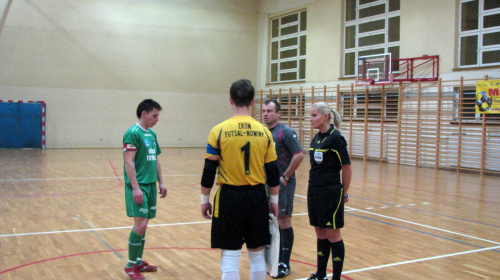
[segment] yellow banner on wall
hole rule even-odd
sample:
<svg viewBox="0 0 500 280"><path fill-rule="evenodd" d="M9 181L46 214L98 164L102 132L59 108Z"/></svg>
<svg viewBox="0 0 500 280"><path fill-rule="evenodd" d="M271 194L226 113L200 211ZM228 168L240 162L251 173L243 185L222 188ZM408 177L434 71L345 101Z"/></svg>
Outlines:
<svg viewBox="0 0 500 280"><path fill-rule="evenodd" d="M489 114L500 114L500 80L488 80L484 81L476 81L476 104L475 109L476 113Z"/></svg>

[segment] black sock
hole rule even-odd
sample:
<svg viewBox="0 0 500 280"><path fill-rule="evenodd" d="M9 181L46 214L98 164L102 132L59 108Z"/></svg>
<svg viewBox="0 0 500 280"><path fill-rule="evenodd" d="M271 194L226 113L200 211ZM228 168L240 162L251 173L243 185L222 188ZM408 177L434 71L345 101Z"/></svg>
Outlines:
<svg viewBox="0 0 500 280"><path fill-rule="evenodd" d="M345 249L343 240L333 243L331 243L331 247L333 266L333 275L332 280L340 280L344 261L345 253Z"/></svg>
<svg viewBox="0 0 500 280"><path fill-rule="evenodd" d="M292 227L286 229L280 230L280 262L285 263L289 268L290 266L290 258L294 241L294 232Z"/></svg>
<svg viewBox="0 0 500 280"><path fill-rule="evenodd" d="M330 254L330 243L328 239L317 239L317 265L318 265L316 274L317 278L322 279L326 276L326 269L327 267Z"/></svg>

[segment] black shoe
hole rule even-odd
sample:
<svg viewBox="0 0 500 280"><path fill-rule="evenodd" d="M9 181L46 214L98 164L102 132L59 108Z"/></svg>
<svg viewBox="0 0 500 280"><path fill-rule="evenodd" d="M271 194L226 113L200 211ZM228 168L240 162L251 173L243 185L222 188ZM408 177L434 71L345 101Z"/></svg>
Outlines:
<svg viewBox="0 0 500 280"><path fill-rule="evenodd" d="M317 277L316 273L314 273L308 278L306 279L309 280L329 280L327 279L329 278L325 277L321 279Z"/></svg>
<svg viewBox="0 0 500 280"><path fill-rule="evenodd" d="M291 269L284 263L279 263L278 268L278 272L277 276L271 278L276 279L283 278L287 276L291 273Z"/></svg>

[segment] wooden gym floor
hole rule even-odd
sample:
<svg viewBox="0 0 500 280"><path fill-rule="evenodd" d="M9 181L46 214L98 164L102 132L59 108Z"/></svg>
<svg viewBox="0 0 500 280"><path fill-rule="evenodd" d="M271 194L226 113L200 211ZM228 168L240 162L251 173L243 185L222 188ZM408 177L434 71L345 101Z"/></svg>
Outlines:
<svg viewBox="0 0 500 280"><path fill-rule="evenodd" d="M402 166L369 161L353 160L353 177L350 193L350 201L346 206L346 226L342 231L346 249L343 279L500 279L500 177ZM127 259L127 242L132 222L125 214L121 149L49 149L45 151L37 150L0 150L0 279L127 279L123 267ZM201 217L199 184L203 165L204 150L200 148L164 148L160 158L168 190L168 198L159 200L157 218L151 221L148 229L144 259L159 266L159 272L146 274L146 279L220 279L219 263L220 251L210 249L210 221ZM285 279L303 279L315 272L316 246L314 231L308 224L306 201L309 160L307 154L297 174L298 180L293 221L295 240L291 261L292 274ZM248 279L248 260L245 254L241 262L241 279Z"/></svg>

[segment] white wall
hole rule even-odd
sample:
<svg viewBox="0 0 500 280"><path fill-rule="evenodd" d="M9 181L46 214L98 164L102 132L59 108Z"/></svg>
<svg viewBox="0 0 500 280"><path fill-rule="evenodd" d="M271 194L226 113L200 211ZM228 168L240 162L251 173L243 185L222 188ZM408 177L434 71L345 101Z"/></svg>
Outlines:
<svg viewBox="0 0 500 280"><path fill-rule="evenodd" d="M122 133L135 122L135 108L143 98L157 99L164 107L157 130L162 146L185 147L204 147L209 129L232 114L227 100L230 83L242 77L253 81L256 89L348 85L355 83L353 78L342 78L344 0L173 0L169 1L149 0L140 1L132 0L57 0L17 1L9 0L0 2L0 12L3 16L0 27L0 99L42 100L47 102L47 144L48 148L71 147L120 147ZM470 78L500 75L500 67L456 71L458 5L456 0L401 0L401 59L424 55L440 55L440 76L446 79ZM307 9L308 17L306 83L267 85L268 57L268 19L300 9Z"/></svg>
<svg viewBox="0 0 500 280"><path fill-rule="evenodd" d="M308 27L307 44L307 60L306 77L308 82L322 82L332 80L338 80L341 76L343 64L343 42L342 13L343 6L341 1L320 0L309 5L307 9L308 16L307 29Z"/></svg>
<svg viewBox="0 0 500 280"><path fill-rule="evenodd" d="M423 55L439 55L440 61L440 69L442 73L450 73L456 66L456 43L457 25L455 5L457 1L453 0L439 0L441 1L425 0L414 1L408 0L401 0L400 47L401 58L421 57Z"/></svg>
<svg viewBox="0 0 500 280"><path fill-rule="evenodd" d="M137 122L136 109L139 102L145 98L151 98L159 102L163 107L158 124L153 129L157 132L160 145L164 147L201 147L206 145L206 138L211 127L221 121L231 116L231 108L228 102L228 94L189 92L179 93L164 91L136 91L96 89L92 90L64 88L0 87L1 96L6 99L23 100L42 100L47 103L46 126L46 144L48 148L70 148L85 147L92 148L117 147L121 146L123 134L133 124Z"/></svg>
<svg viewBox="0 0 500 280"><path fill-rule="evenodd" d="M120 147L124 131L136 121L135 112L138 103L145 98L155 98L164 108L156 129L162 146L201 147L206 144L206 138L211 127L232 114L228 102L230 84L241 77L255 80L257 59L258 1L240 0L139 1L125 0L101 1L67 0L56 1L46 0L31 1L11 1L0 7L0 14L4 15L0 36L0 99L33 100L47 101L47 148L86 147Z"/></svg>

